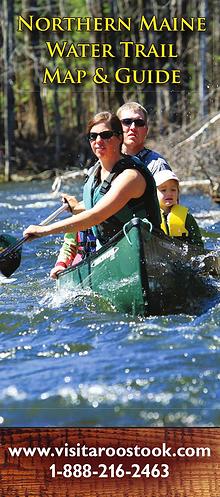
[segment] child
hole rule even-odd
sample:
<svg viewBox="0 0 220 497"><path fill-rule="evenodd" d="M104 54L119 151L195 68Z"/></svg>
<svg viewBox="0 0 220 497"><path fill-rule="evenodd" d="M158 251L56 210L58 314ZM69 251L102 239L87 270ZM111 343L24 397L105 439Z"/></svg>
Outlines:
<svg viewBox="0 0 220 497"><path fill-rule="evenodd" d="M171 170L162 170L154 175L155 183L156 181L158 200L160 205L162 221L161 228L169 236L185 238L190 243L203 247L202 237L196 221L193 216L189 212L188 208L181 205L179 205L179 179Z"/></svg>
<svg viewBox="0 0 220 497"><path fill-rule="evenodd" d="M69 266L73 265L74 260L77 255L77 242L76 233L71 233L69 234L65 234L64 238L64 242L61 248L54 268L53 267L50 273L50 277L55 280L57 277L58 272L63 270Z"/></svg>
<svg viewBox="0 0 220 497"><path fill-rule="evenodd" d="M50 277L56 280L58 272L63 270L68 267L74 266L92 252L96 252L96 239L93 234L91 229L74 233L66 233L64 237L64 242L61 248L54 268L50 271Z"/></svg>
<svg viewBox="0 0 220 497"><path fill-rule="evenodd" d="M96 248L96 240L93 234L91 229L87 230L73 233L66 233L64 237L64 241L59 253L57 260L55 264L50 273L50 277L53 279L56 279L59 272L67 268L67 267L74 266L92 252L95 252ZM76 199L76 197L63 193L62 196L63 201L68 202L69 210L73 213L78 213L84 210L83 204Z"/></svg>

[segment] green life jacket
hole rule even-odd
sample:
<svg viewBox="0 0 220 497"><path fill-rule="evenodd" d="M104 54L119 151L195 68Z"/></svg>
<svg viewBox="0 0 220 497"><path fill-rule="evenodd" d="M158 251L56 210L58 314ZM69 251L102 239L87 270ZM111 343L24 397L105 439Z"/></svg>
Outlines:
<svg viewBox="0 0 220 497"><path fill-rule="evenodd" d="M140 160L136 157L125 156L117 162L105 180L101 184L99 179L100 167L99 162L95 165L86 181L84 186L83 197L84 204L86 209L90 209L108 192L111 187L112 181L121 173L127 169L134 169L140 171L146 180L146 188L144 193L140 198L132 199L116 214L112 216L99 225L93 227L93 231L101 244L105 243L119 231L124 227L122 226L133 217L147 218L152 223L154 227L160 228L161 219L155 183L152 175Z"/></svg>
<svg viewBox="0 0 220 497"><path fill-rule="evenodd" d="M173 206L172 207L168 215L165 215L162 210L162 220L161 227L162 229L167 235L177 237L188 236L189 233L185 226L187 214L188 214L188 210L189 209L184 206L178 204Z"/></svg>

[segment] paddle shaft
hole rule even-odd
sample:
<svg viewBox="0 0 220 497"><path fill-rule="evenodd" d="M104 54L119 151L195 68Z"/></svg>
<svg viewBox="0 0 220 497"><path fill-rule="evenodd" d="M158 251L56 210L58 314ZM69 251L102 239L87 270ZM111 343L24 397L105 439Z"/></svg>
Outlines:
<svg viewBox="0 0 220 497"><path fill-rule="evenodd" d="M26 242L28 238L31 238L31 236L25 236L19 240L14 244L10 246L1 253L0 254L0 260L5 257L12 252L13 252L19 248L22 244ZM56 218L63 212L68 209L68 204L66 203L59 208L51 214L44 220L39 224L42 226L43 226L47 225Z"/></svg>

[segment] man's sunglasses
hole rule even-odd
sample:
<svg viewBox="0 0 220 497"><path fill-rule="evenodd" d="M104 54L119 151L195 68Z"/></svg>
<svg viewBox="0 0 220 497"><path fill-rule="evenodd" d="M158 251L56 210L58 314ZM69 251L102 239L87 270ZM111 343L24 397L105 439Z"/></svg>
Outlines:
<svg viewBox="0 0 220 497"><path fill-rule="evenodd" d="M126 118L121 120L122 124L126 126L130 126L134 123L136 127L144 127L146 124L144 120L140 118L136 119L128 118Z"/></svg>
<svg viewBox="0 0 220 497"><path fill-rule="evenodd" d="M108 130L97 133L95 132L88 133L87 137L89 141L95 141L99 135L100 137L100 138L104 140L109 140L113 135L117 136L121 134L118 132L113 131L109 130Z"/></svg>

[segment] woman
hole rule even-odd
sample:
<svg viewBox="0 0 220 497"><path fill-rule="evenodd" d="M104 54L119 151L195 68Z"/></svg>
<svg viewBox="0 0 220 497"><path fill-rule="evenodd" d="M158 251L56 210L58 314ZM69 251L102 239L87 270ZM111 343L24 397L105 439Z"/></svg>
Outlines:
<svg viewBox="0 0 220 497"><path fill-rule="evenodd" d="M87 229L91 226L101 245L105 243L117 232L134 216L147 217L155 227L159 228L161 221L155 183L151 174L138 159L121 156L121 147L123 139L122 125L118 117L110 112L104 112L97 114L88 124L88 137L92 150L99 160L89 175L84 187L83 198L86 210L67 219L45 226L30 225L24 232L24 236L30 235L41 236L60 233L70 233Z"/></svg>

